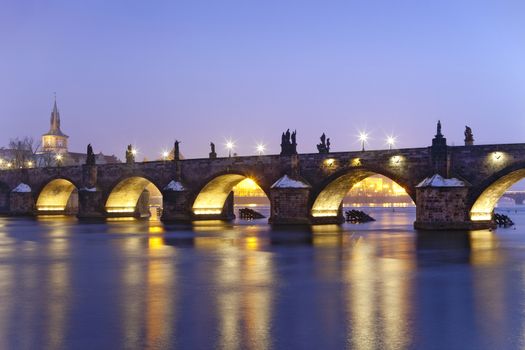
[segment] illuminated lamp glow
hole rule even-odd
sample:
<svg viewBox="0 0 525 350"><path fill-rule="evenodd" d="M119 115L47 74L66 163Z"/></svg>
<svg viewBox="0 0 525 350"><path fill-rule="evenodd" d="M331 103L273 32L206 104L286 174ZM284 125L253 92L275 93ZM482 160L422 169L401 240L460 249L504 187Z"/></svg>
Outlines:
<svg viewBox="0 0 525 350"><path fill-rule="evenodd" d="M492 215L491 212L472 212L471 210L470 215L470 217L472 221L489 221L492 219Z"/></svg>
<svg viewBox="0 0 525 350"><path fill-rule="evenodd" d="M388 145L391 150L394 145L395 145L396 141L396 137L392 136L387 136L386 140L386 144Z"/></svg>
<svg viewBox="0 0 525 350"><path fill-rule="evenodd" d="M493 152L492 155L492 160L495 161L499 161L503 160L504 156L505 155L501 152L496 151L498 152Z"/></svg>
<svg viewBox="0 0 525 350"><path fill-rule="evenodd" d="M329 159L325 159L324 162L325 166L329 167L333 167L335 164L335 159L331 158L327 158Z"/></svg>
<svg viewBox="0 0 525 350"><path fill-rule="evenodd" d="M256 189L260 188L259 187L256 182L252 179L250 178L246 178L237 185L237 186L252 190Z"/></svg>
<svg viewBox="0 0 525 350"><path fill-rule="evenodd" d="M65 206L58 205L56 206L38 206L37 209L39 211L63 211L65 210Z"/></svg>
<svg viewBox="0 0 525 350"><path fill-rule="evenodd" d="M402 157L398 155L394 156L392 156L390 160L391 164L394 165L399 165L402 159Z"/></svg>
<svg viewBox="0 0 525 350"><path fill-rule="evenodd" d="M135 211L135 207L106 207L106 211L109 213L132 213Z"/></svg>
<svg viewBox="0 0 525 350"><path fill-rule="evenodd" d="M199 209L193 209L194 214L197 215L214 215L221 214L222 212L222 208L203 208Z"/></svg>
<svg viewBox="0 0 525 350"><path fill-rule="evenodd" d="M312 216L315 217L337 217L338 213L338 210L328 209L313 209L312 212Z"/></svg>
<svg viewBox="0 0 525 350"><path fill-rule="evenodd" d="M261 143L256 146L256 150L259 155L261 155L265 152L266 146L263 144Z"/></svg>

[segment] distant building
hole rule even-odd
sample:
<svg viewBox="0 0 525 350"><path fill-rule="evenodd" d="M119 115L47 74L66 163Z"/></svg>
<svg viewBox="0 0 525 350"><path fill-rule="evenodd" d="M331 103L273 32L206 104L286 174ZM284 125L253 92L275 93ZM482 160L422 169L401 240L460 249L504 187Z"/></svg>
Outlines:
<svg viewBox="0 0 525 350"><path fill-rule="evenodd" d="M36 164L40 166L73 165L80 165L85 164L87 156L85 153L73 152L69 152L68 147L68 136L61 131L61 124L60 113L57 106L56 97L55 99L50 120L50 128L48 132L42 135L42 145L41 152L36 154ZM96 164L118 163L121 161L114 155L108 156L101 152L95 155Z"/></svg>
<svg viewBox="0 0 525 350"><path fill-rule="evenodd" d="M86 163L87 154L83 153L69 152L66 153L64 158L65 162L64 164L69 165L81 165ZM99 154L95 154L95 164L99 164L120 163L121 161L114 155L105 155L101 152L97 153Z"/></svg>
<svg viewBox="0 0 525 350"><path fill-rule="evenodd" d="M85 164L87 156L85 153L71 152L68 149L68 136L62 132L61 127L60 113L57 106L56 97L55 99L50 120L50 127L48 132L42 135L40 151L35 154L32 146L30 147L22 142L20 148L0 148L0 169L32 167L37 167L79 165ZM101 152L95 155L96 164L120 163L120 161L115 155L107 156Z"/></svg>
<svg viewBox="0 0 525 350"><path fill-rule="evenodd" d="M28 146L29 140L26 144L25 140L21 141L17 139L17 142L15 142L16 148L8 148L0 147L0 169L10 169L27 167L31 167L35 166L34 158L34 154Z"/></svg>
<svg viewBox="0 0 525 350"><path fill-rule="evenodd" d="M13 162L11 161L15 158L15 154L14 150L2 147L1 149L0 147L0 169L8 169L13 167Z"/></svg>
<svg viewBox="0 0 525 350"><path fill-rule="evenodd" d="M384 177L380 175L375 175L369 177L354 185L348 193L347 196L352 197L364 197L381 196L385 197L408 196L405 189L392 180L388 178Z"/></svg>
<svg viewBox="0 0 525 350"><path fill-rule="evenodd" d="M56 100L56 96L55 99L53 109L50 120L50 128L48 132L42 136L42 152L47 153L60 154L64 154L68 152L68 140L69 136L65 135L60 128L60 114L58 110Z"/></svg>

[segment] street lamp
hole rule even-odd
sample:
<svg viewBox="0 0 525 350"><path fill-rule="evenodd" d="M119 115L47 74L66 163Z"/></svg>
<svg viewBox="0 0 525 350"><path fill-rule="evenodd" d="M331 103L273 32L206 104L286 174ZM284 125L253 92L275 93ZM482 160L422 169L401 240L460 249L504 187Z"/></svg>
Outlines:
<svg viewBox="0 0 525 350"><path fill-rule="evenodd" d="M164 151L163 150L162 155L164 161L168 159L169 153L170 152Z"/></svg>
<svg viewBox="0 0 525 350"><path fill-rule="evenodd" d="M63 157L61 154L57 154L55 157L56 163L59 168L61 165L61 164Z"/></svg>
<svg viewBox="0 0 525 350"><path fill-rule="evenodd" d="M359 137L360 142L361 140L362 146L362 151L365 151L365 143L367 142L369 135L368 137L368 133L364 132L360 132Z"/></svg>
<svg viewBox="0 0 525 350"><path fill-rule="evenodd" d="M229 157L231 157L231 153L233 149L235 146L235 145L234 141L230 140L227 140L225 145L227 150L228 150Z"/></svg>
<svg viewBox="0 0 525 350"><path fill-rule="evenodd" d="M137 151L134 147L131 151L132 155L135 156L137 155Z"/></svg>
<svg viewBox="0 0 525 350"><path fill-rule="evenodd" d="M257 151L259 156L263 154L264 153L266 148L264 144L261 143L257 145L256 148Z"/></svg>
<svg viewBox="0 0 525 350"><path fill-rule="evenodd" d="M493 161L500 161L501 158L502 160L503 153L498 151L495 152L494 151L492 155Z"/></svg>
<svg viewBox="0 0 525 350"><path fill-rule="evenodd" d="M392 149L396 142L396 137L392 136L387 136L386 142L389 147L390 151Z"/></svg>

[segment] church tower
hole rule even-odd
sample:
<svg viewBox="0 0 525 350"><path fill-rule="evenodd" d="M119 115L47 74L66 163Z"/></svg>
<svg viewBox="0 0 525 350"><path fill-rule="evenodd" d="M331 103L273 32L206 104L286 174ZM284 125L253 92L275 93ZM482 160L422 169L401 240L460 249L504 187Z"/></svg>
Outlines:
<svg viewBox="0 0 525 350"><path fill-rule="evenodd" d="M68 136L62 133L60 126L60 115L58 110L55 96L54 106L51 114L50 125L50 129L47 133L42 136L42 148L43 152L58 153L62 154L68 152Z"/></svg>

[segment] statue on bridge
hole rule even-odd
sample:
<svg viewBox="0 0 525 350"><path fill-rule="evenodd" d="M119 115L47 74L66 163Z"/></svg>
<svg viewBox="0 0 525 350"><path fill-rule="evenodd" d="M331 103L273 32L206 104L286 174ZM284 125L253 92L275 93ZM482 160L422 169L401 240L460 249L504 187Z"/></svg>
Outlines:
<svg viewBox="0 0 525 350"><path fill-rule="evenodd" d="M323 133L320 138L321 142L320 144L317 144L317 148L320 154L325 154L329 153L330 149L330 138L327 139L325 133Z"/></svg>
<svg viewBox="0 0 525 350"><path fill-rule="evenodd" d="M135 161L135 157L132 146L130 143L127 147L126 152L126 164L133 164Z"/></svg>
<svg viewBox="0 0 525 350"><path fill-rule="evenodd" d="M176 140L174 144L174 160L176 161L180 160L180 151L179 147L180 141Z"/></svg>
<svg viewBox="0 0 525 350"><path fill-rule="evenodd" d="M465 141L465 146L470 146L474 144L474 140L472 131L470 127L469 126L465 126L465 130L464 134L465 136L464 143Z"/></svg>
<svg viewBox="0 0 525 350"><path fill-rule="evenodd" d="M210 159L214 159L217 158L217 154L215 150L215 144L212 142L210 142L211 153L210 151L209 156Z"/></svg>
<svg viewBox="0 0 525 350"><path fill-rule="evenodd" d="M442 133L441 128L442 128L440 120L438 120L437 127L437 132L435 136L432 140L432 145L431 150L432 160L434 164L434 172L441 175L441 176L448 177L448 163L447 158L448 156L447 141Z"/></svg>
<svg viewBox="0 0 525 350"><path fill-rule="evenodd" d="M288 130L282 134L281 143L281 155L292 155L297 154L297 152L296 131L290 133L290 129L286 129Z"/></svg>
<svg viewBox="0 0 525 350"><path fill-rule="evenodd" d="M87 148L86 165L95 165L96 163L95 156L91 144L88 144Z"/></svg>
<svg viewBox="0 0 525 350"><path fill-rule="evenodd" d="M438 120L437 127L437 132L435 136L436 138L440 138L443 137L441 130L442 128L440 120Z"/></svg>

